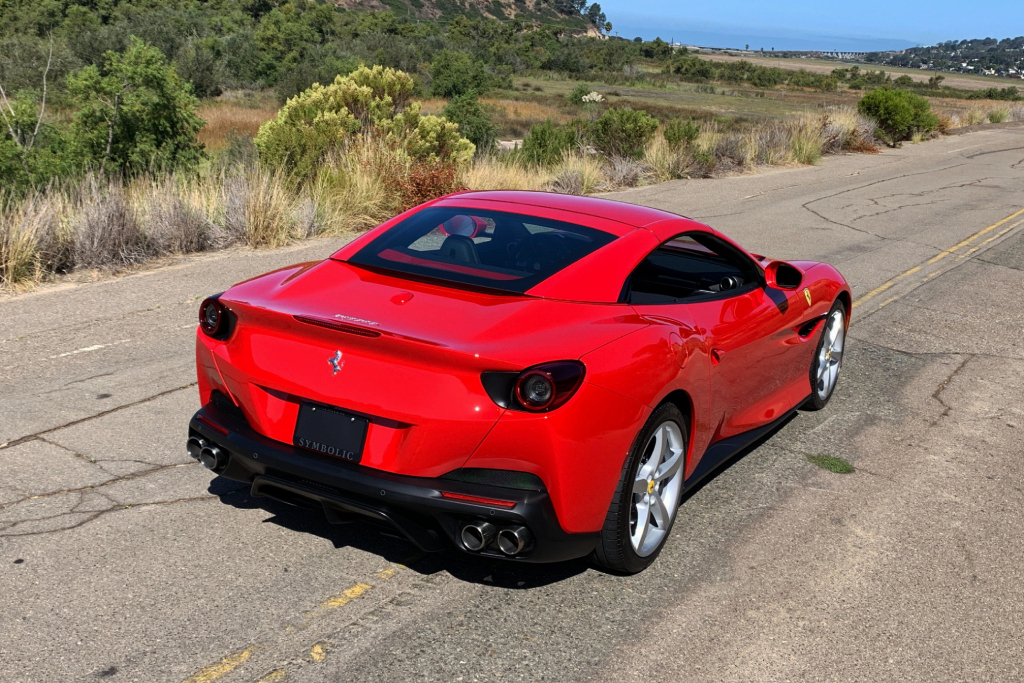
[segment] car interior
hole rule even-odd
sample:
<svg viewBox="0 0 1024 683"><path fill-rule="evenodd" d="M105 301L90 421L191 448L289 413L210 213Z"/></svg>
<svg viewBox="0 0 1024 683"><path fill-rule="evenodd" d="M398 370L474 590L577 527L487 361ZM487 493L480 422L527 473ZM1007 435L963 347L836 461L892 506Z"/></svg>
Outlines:
<svg viewBox="0 0 1024 683"><path fill-rule="evenodd" d="M706 297L735 295L759 284L759 275L756 267L749 259L726 243L706 234L692 233L674 238L656 249L641 262L629 277L624 288L623 299L627 303L640 305L674 303Z"/></svg>

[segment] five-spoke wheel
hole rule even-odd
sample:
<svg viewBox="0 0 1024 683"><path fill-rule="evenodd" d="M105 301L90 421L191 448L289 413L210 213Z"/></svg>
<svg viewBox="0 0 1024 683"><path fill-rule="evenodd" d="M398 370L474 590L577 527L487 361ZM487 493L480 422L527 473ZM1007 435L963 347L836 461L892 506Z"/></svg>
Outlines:
<svg viewBox="0 0 1024 683"><path fill-rule="evenodd" d="M632 507L630 514L630 538L634 551L643 558L650 554L661 545L676 511L682 479L685 448L681 430L677 423L669 419L659 425L645 447L643 456L633 484Z"/></svg>
<svg viewBox="0 0 1024 683"><path fill-rule="evenodd" d="M666 403L653 412L635 442L630 452L595 553L597 562L616 571L635 573L643 570L656 558L669 534L679 506L684 476L684 469L688 440L687 424L677 405Z"/></svg>
<svg viewBox="0 0 1024 683"><path fill-rule="evenodd" d="M834 391L842 366L846 332L846 314L845 307L841 301L837 301L826 317L821 336L810 369L811 396L803 407L809 410L819 410L827 404Z"/></svg>

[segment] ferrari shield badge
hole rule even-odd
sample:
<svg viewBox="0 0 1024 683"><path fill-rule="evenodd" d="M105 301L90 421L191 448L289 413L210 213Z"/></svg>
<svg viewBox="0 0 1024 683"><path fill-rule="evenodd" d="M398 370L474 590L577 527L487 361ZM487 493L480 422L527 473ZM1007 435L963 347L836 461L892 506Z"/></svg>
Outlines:
<svg viewBox="0 0 1024 683"><path fill-rule="evenodd" d="M812 303L812 297L810 291L806 287L803 291L803 293L809 307Z"/></svg>

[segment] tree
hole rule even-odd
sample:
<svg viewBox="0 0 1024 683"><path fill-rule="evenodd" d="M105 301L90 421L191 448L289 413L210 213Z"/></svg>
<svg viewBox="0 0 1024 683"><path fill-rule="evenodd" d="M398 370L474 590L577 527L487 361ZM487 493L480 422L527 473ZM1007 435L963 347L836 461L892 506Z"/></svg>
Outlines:
<svg viewBox="0 0 1024 683"><path fill-rule="evenodd" d="M133 37L124 53L107 52L102 69L90 64L67 78L68 90L78 107L71 126L71 137L85 164L95 164L102 168L131 173L154 169L194 168L205 155L195 137L205 122L196 114L197 101L189 84L181 79L159 50Z"/></svg>
<svg viewBox="0 0 1024 683"><path fill-rule="evenodd" d="M492 150L497 142L497 132L490 115L473 95L463 95L455 98L444 108L442 114L448 121L458 124L459 133L475 145L477 150L486 152Z"/></svg>
<svg viewBox="0 0 1024 683"><path fill-rule="evenodd" d="M431 94L437 97L450 98L471 94L480 95L498 84L498 79L487 71L479 60L475 60L468 54L444 48L436 54L431 65Z"/></svg>
<svg viewBox="0 0 1024 683"><path fill-rule="evenodd" d="M40 132L45 113L48 83L47 78L52 63L53 49L53 42L51 36L49 51L46 66L42 76L42 96L41 103L38 113L35 117L34 125L26 114L28 108L23 98L19 103L19 111L16 111L0 82L0 116L7 129L11 142L25 154L30 153Z"/></svg>

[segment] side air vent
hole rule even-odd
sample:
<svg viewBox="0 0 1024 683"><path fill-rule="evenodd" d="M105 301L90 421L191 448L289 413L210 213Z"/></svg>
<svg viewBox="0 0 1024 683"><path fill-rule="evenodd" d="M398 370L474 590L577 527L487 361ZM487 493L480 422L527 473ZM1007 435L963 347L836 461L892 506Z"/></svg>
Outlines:
<svg viewBox="0 0 1024 683"><path fill-rule="evenodd" d="M381 332L333 320L301 315L295 315L294 318L300 322L332 330L369 338L376 338L381 336Z"/></svg>

